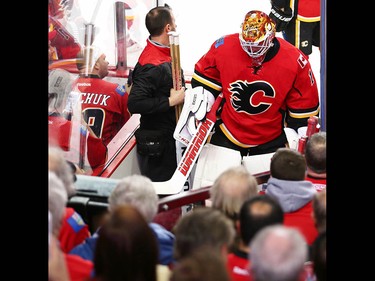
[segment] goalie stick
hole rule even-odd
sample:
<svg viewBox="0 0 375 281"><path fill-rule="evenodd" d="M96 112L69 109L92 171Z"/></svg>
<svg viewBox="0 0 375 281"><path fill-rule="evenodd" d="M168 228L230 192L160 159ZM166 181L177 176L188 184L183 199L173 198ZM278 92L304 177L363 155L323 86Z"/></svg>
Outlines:
<svg viewBox="0 0 375 281"><path fill-rule="evenodd" d="M173 88L176 90L180 90L182 87L182 75L180 61L180 53L179 34L176 32L172 31L168 33L169 37L170 48L171 58L172 74L173 84ZM178 122L182 109L182 104L180 104L175 106L176 116L176 122Z"/></svg>
<svg viewBox="0 0 375 281"><path fill-rule="evenodd" d="M190 141L181 159L178 164L176 169L171 179L167 181L161 182L153 182L155 190L158 195L167 195L176 194L182 191L186 180L188 177L194 165L197 160L202 149L209 135L212 130L217 119L217 112L221 103L223 96L222 98L222 92L216 99L211 109L207 114L205 119L199 123L196 133Z"/></svg>

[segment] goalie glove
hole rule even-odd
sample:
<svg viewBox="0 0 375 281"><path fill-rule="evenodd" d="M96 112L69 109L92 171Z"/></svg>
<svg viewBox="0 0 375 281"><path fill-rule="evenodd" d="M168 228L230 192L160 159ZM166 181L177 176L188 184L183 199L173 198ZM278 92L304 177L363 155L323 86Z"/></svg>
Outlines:
<svg viewBox="0 0 375 281"><path fill-rule="evenodd" d="M293 12L291 8L287 6L287 7L284 8L284 11L281 10L281 8L279 8L273 4L272 4L270 13L269 15L272 20L276 23L276 31L279 32L284 30L293 17Z"/></svg>
<svg viewBox="0 0 375 281"><path fill-rule="evenodd" d="M204 119L206 115L211 109L215 99L212 93L200 86L195 88L186 90L185 95L184 104L178 121L174 133L174 138L187 145L194 134L196 133L197 125L196 120L200 121Z"/></svg>
<svg viewBox="0 0 375 281"><path fill-rule="evenodd" d="M212 93L207 90L206 90L201 86L194 88L190 91L189 91L188 95L192 95L191 112L194 113L195 118L200 121L201 120L205 117L207 112L209 112L215 100L214 95L213 97Z"/></svg>

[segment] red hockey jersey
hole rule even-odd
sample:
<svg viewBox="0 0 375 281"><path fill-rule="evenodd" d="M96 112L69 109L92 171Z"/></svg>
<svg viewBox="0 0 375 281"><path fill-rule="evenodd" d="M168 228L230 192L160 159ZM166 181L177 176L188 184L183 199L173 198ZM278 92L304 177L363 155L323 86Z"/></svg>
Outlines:
<svg viewBox="0 0 375 281"><path fill-rule="evenodd" d="M193 87L202 86L210 91L216 96L222 91L225 101L221 114L222 122L221 127L227 138L237 145L243 147L257 146L268 142L280 136L284 127L284 115L296 121L304 119L305 125L308 117L319 114L319 98L317 84L308 59L302 52L283 39L278 37L273 40L275 44L273 57L267 59L268 54L259 69L252 67L252 60L242 48L239 39L239 34L235 33L221 38L212 44L209 50L196 64L191 83Z"/></svg>
<svg viewBox="0 0 375 281"><path fill-rule="evenodd" d="M80 98L80 102L82 107L82 111L85 121L98 138L102 139L104 144L107 145L122 127L130 117L127 107L128 95L126 92L124 85L120 85L106 81L97 77L88 77L90 78L79 77L75 83L74 89Z"/></svg>

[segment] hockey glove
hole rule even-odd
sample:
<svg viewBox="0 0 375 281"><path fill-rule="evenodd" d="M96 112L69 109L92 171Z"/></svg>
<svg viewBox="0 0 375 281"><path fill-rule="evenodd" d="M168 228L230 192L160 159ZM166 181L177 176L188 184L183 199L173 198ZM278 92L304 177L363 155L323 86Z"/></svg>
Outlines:
<svg viewBox="0 0 375 281"><path fill-rule="evenodd" d="M178 121L173 135L175 139L187 145L192 137L196 132L197 126L197 122L203 120L208 112L211 110L212 106L215 101L215 97L209 92L200 86L192 89L187 89L185 93L184 104Z"/></svg>
<svg viewBox="0 0 375 281"><path fill-rule="evenodd" d="M293 17L293 12L291 8L289 7L285 7L283 12L281 9L274 5L272 5L271 10L269 15L272 20L276 23L276 31L279 32L284 30L290 21Z"/></svg>
<svg viewBox="0 0 375 281"><path fill-rule="evenodd" d="M212 106L215 101L215 99L212 93L200 86L200 87L193 88L189 94L193 95L193 99L191 105L191 110L194 114L196 119L200 121L201 120L205 117L207 112L209 112Z"/></svg>

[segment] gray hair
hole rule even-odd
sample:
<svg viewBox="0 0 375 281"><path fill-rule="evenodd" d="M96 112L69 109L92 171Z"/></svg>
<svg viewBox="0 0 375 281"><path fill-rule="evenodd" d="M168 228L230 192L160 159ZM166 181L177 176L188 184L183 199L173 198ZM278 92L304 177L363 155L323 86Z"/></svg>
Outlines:
<svg viewBox="0 0 375 281"><path fill-rule="evenodd" d="M249 256L250 264L250 272L254 281L298 281L300 274L304 268L304 264L307 259L308 247L303 237L298 230L280 224L265 227L257 234L250 244L251 252Z"/></svg>
<svg viewBox="0 0 375 281"><path fill-rule="evenodd" d="M62 222L68 198L67 199L67 194L63 183L57 176L54 172L49 171L48 194L48 207L50 212L52 216L52 229L53 233L58 233Z"/></svg>
<svg viewBox="0 0 375 281"><path fill-rule="evenodd" d="M151 181L148 177L141 175L134 174L123 178L118 182L115 188L111 193L108 199L109 205L109 211L115 210L115 207L126 204L132 205L138 209L148 222L151 222L157 213L158 207L158 196Z"/></svg>
<svg viewBox="0 0 375 281"><path fill-rule="evenodd" d="M212 207L220 210L224 212L227 216L232 218L238 216L241 207L244 201L258 194L258 184L256 178L251 174L248 171L244 166L240 165L235 167L230 168L221 173L218 177L214 182L210 190L210 196L212 203Z"/></svg>
<svg viewBox="0 0 375 281"><path fill-rule="evenodd" d="M320 130L320 132L313 134L308 140L306 144L305 153L306 164L309 169L316 173L326 173L326 132Z"/></svg>
<svg viewBox="0 0 375 281"><path fill-rule="evenodd" d="M64 157L62 150L58 147L53 146L49 146L48 151L48 166L49 170L54 172L61 180L63 183L67 193L68 197L69 197L73 196L76 192L76 190L74 184L74 173Z"/></svg>

